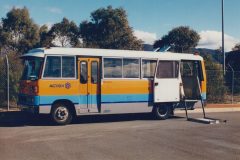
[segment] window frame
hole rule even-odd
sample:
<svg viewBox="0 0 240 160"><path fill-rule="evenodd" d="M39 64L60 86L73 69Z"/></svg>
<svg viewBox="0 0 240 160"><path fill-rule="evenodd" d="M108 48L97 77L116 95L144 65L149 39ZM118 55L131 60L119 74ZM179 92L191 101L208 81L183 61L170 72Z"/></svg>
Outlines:
<svg viewBox="0 0 240 160"><path fill-rule="evenodd" d="M79 75L79 80L80 84L88 84L88 72L89 68L88 65L88 61L86 60L80 60L79 62L80 66ZM87 81L84 83L81 82L81 64L82 62L86 62L86 71L87 77Z"/></svg>
<svg viewBox="0 0 240 160"><path fill-rule="evenodd" d="M66 80L73 80L77 79L77 71L76 67L77 69L76 64L77 66L76 61L76 56L74 55L47 55L44 57L44 61L41 75L41 79L47 79L47 80L51 79L55 80L59 79ZM47 58L50 57L61 57L61 64L60 62L61 70L61 76L59 77L45 77L44 74L46 66ZM74 57L74 72L75 76L73 77L62 77L62 57Z"/></svg>
<svg viewBox="0 0 240 160"><path fill-rule="evenodd" d="M141 79L148 79L146 80L150 79L151 79L151 80L155 78L156 71L157 65L159 60L157 59L149 58L151 59L147 58L142 58L141 61ZM153 60L156 61L156 65L154 70L154 74L153 77L149 78L143 77L144 76L143 73L144 75L143 68L143 60L151 60L149 61Z"/></svg>
<svg viewBox="0 0 240 160"><path fill-rule="evenodd" d="M159 59L158 58L157 63L155 70L155 74L154 78L159 79L179 79L179 77L181 76L180 73L181 75L180 71L180 67L181 61L177 60L167 60L169 59L165 60L163 59ZM176 63L177 61L178 65L178 69L177 76L172 78L166 78L158 77L157 74L158 69L158 65L160 61L165 62L175 62ZM175 75L176 71L174 68L175 73L174 73Z"/></svg>
<svg viewBox="0 0 240 160"><path fill-rule="evenodd" d="M104 65L105 63L105 59L111 59L109 58L116 59L121 59L122 62L121 71L123 74L123 58L121 57L103 57L102 62L103 60L102 67L102 75L103 79L117 79L122 79L123 75L122 76L121 78L120 77L118 78L109 78L105 77L105 69Z"/></svg>
<svg viewBox="0 0 240 160"><path fill-rule="evenodd" d="M181 60L180 64L180 68L181 70L181 65L185 62L189 62L193 63L191 62L197 63L198 67L197 69L198 75L197 75L200 81L204 81L206 79L204 79L202 61L200 60L188 60L185 59ZM181 71L180 69L180 74L182 74Z"/></svg>
<svg viewBox="0 0 240 160"><path fill-rule="evenodd" d="M131 58L122 58L122 78L125 79L141 79L141 59L139 58L135 58L129 57ZM124 59L129 59L138 60L139 64L138 62L138 73L139 73L137 78L124 78L123 75L123 63Z"/></svg>
<svg viewBox="0 0 240 160"><path fill-rule="evenodd" d="M102 78L108 80L115 80L119 79L124 80L132 80L141 79L141 64L142 62L140 57L126 57L128 58L120 57L102 57ZM108 58L117 59L121 59L122 61L121 71L122 73L122 77L116 78L106 78L105 75L104 70L105 72L104 68L105 69L104 67L105 59L110 59ZM137 78L124 78L123 75L123 59L137 59L139 62L139 68L138 66L139 73L139 77Z"/></svg>
<svg viewBox="0 0 240 160"><path fill-rule="evenodd" d="M91 75L90 77L91 79L90 78L91 84L98 84L99 82L99 62L95 60L91 61ZM94 64L96 61L97 65L97 82L96 83L92 82L92 72L93 74L92 70L93 72L92 66L93 62Z"/></svg>
<svg viewBox="0 0 240 160"><path fill-rule="evenodd" d="M77 67L76 64L76 56L61 56L61 77L63 79L76 79L77 70L76 67ZM62 76L63 74L62 75L63 69L63 64L62 66L63 62L63 57L74 57L74 77L64 77Z"/></svg>

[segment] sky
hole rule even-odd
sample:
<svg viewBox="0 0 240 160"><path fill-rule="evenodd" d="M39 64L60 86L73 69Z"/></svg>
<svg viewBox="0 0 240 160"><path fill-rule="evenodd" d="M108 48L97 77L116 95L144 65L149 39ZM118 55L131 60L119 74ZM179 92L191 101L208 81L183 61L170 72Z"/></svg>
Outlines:
<svg viewBox="0 0 240 160"><path fill-rule="evenodd" d="M110 5L114 7L123 7L127 12L128 18L130 26L133 27L134 33L137 37L141 39L146 43L152 44L156 40L167 34L172 29L181 25L190 27L198 32L201 37L198 47L203 48L218 49L221 45L221 0L0 0L0 17L5 17L7 12L14 6L17 8L21 8L25 6L29 9L31 17L37 24L41 25L46 24L50 26L55 23L60 22L64 16L65 17L73 21L78 25L84 20L90 20L90 13L101 7L106 7ZM224 16L225 20L225 45L226 51L229 51L235 44L240 42L240 23L239 19L240 15L240 0L225 0L224 3L225 12Z"/></svg>

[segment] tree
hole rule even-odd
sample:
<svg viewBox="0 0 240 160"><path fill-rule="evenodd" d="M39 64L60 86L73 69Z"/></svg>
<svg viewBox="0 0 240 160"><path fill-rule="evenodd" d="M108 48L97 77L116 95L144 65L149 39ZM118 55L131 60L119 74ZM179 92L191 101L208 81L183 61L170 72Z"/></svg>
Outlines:
<svg viewBox="0 0 240 160"><path fill-rule="evenodd" d="M49 32L49 35L47 36L52 36L52 43L56 46L67 47L78 47L80 46L79 35L79 30L77 26L73 21L69 21L67 18L63 18L63 20L59 23L54 24Z"/></svg>
<svg viewBox="0 0 240 160"><path fill-rule="evenodd" d="M40 40L38 46L39 47L49 47L53 46L52 43L54 37L50 34L48 27L45 25L44 25L40 27L39 32Z"/></svg>
<svg viewBox="0 0 240 160"><path fill-rule="evenodd" d="M1 39L5 39L6 40L5 47L8 47L15 51L22 53L32 48L39 42L39 38L38 27L33 21L30 17L28 10L25 6L24 8L20 9L18 8L14 8L10 11L7 14L6 18L2 18L2 30Z"/></svg>
<svg viewBox="0 0 240 160"><path fill-rule="evenodd" d="M180 26L171 30L168 34L163 36L160 40L157 40L154 44L154 48L158 48L159 47L161 48L165 46L172 46L173 51L181 53L185 52L189 52L191 48L192 48L196 47L200 39L200 37L198 33L192 29L191 29L188 27L184 26Z"/></svg>
<svg viewBox="0 0 240 160"><path fill-rule="evenodd" d="M19 91L19 80L20 80L23 69L22 61L19 58L18 53L14 51L11 51L6 54L8 54L9 68L9 83L10 89L9 87L10 95L10 104L12 104L12 101L15 105L16 103ZM0 57L0 104L4 106L6 104L7 98L7 73L6 58L4 57Z"/></svg>
<svg viewBox="0 0 240 160"><path fill-rule="evenodd" d="M235 45L232 49L232 51L240 51L240 43L239 43Z"/></svg>
<svg viewBox="0 0 240 160"><path fill-rule="evenodd" d="M0 26L0 48L3 47L6 43L7 38L4 34L3 29L1 24Z"/></svg>
<svg viewBox="0 0 240 160"><path fill-rule="evenodd" d="M214 58L221 64L223 64L224 53L222 51L222 47L219 47L219 48L215 50L215 53Z"/></svg>
<svg viewBox="0 0 240 160"><path fill-rule="evenodd" d="M207 101L210 102L216 103L223 102L225 101L225 97L227 89L224 83L224 77L221 64L217 62L214 62L213 59L212 55L207 53L201 53L202 57L203 56L205 63L207 78Z"/></svg>
<svg viewBox="0 0 240 160"><path fill-rule="evenodd" d="M4 46L7 44L8 38L9 38L7 33L3 31L3 29L1 25L0 26L0 56L3 55L7 54L6 53L5 48Z"/></svg>
<svg viewBox="0 0 240 160"><path fill-rule="evenodd" d="M240 59L240 51L238 50L234 51L232 51L227 54L226 59L226 64L231 66L235 71L240 71L240 63L239 65Z"/></svg>
<svg viewBox="0 0 240 160"><path fill-rule="evenodd" d="M102 48L111 49L120 49L141 50L142 48L142 41L137 39L133 34L133 30L132 29L129 25L126 12L123 8L118 8L114 9L110 6L106 7L108 8L101 8L91 13L91 21L83 21L80 25L80 32L84 43L86 47Z"/></svg>
<svg viewBox="0 0 240 160"><path fill-rule="evenodd" d="M239 65L240 59L240 50L234 50L236 51L232 51L227 54L226 59L226 66L227 70L226 75L226 81L228 84L232 84L233 77L234 79L234 93L240 93L240 63ZM231 87L233 86L229 85L229 89L231 90L232 89ZM233 71L234 73L234 78L233 75Z"/></svg>

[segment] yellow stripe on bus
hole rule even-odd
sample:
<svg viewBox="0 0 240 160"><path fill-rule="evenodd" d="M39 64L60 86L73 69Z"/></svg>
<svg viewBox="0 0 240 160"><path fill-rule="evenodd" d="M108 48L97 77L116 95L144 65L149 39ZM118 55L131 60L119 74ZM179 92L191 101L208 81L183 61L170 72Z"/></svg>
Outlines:
<svg viewBox="0 0 240 160"><path fill-rule="evenodd" d="M101 93L104 94L146 94L151 93L153 92L152 87L152 82L148 80L131 80L125 79L127 80L122 79L124 80L103 80L101 87Z"/></svg>

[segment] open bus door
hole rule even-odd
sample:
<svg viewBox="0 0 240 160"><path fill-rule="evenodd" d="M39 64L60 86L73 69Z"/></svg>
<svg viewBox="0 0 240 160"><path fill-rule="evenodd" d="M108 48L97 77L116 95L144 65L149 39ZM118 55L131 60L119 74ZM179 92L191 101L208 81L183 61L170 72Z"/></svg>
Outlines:
<svg viewBox="0 0 240 160"><path fill-rule="evenodd" d="M204 118L206 117L205 115L204 102L203 104L202 89L203 87L201 82L204 80L204 77L202 65L201 61L189 60L182 60L181 63L180 68L182 81L183 85L184 97L184 102L186 114L187 119L189 119L188 116L187 110L189 107L193 109L194 104L200 100L202 106Z"/></svg>
<svg viewBox="0 0 240 160"><path fill-rule="evenodd" d="M203 79L203 73L201 65L201 61L188 60L185 60L181 61L180 69L182 81L183 83L183 87L185 99L191 100L194 102L201 100L201 82Z"/></svg>
<svg viewBox="0 0 240 160"><path fill-rule="evenodd" d="M179 68L179 61L174 61L158 60L158 61L155 74L154 83L154 103L174 102L179 102L180 100L180 87Z"/></svg>

